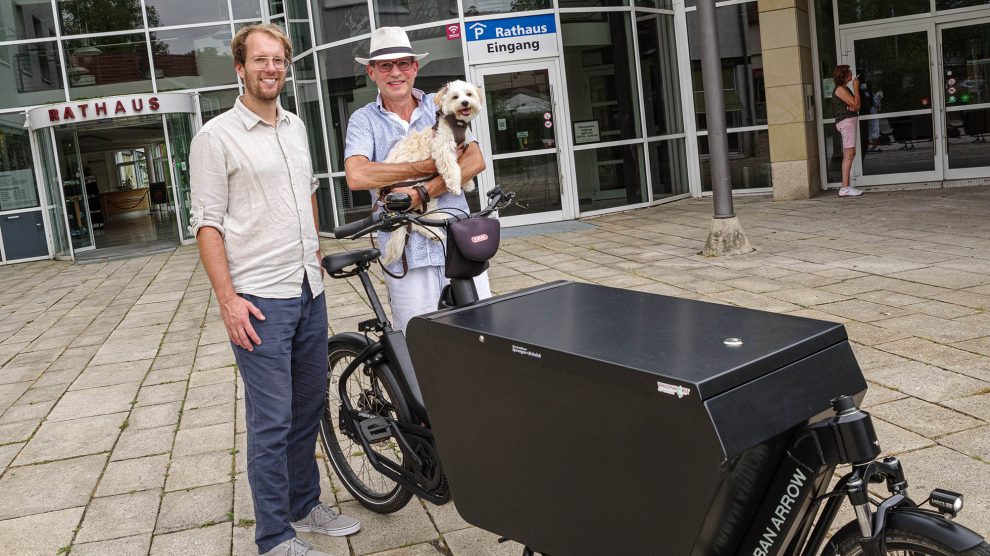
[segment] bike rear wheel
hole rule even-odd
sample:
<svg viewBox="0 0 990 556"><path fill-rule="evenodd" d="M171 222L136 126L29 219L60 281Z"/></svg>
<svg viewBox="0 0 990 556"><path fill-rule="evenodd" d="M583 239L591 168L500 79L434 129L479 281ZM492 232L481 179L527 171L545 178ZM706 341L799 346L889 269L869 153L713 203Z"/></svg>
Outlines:
<svg viewBox="0 0 990 556"><path fill-rule="evenodd" d="M896 529L886 529L885 536L887 549L885 554L893 556L990 556L990 545L984 542L977 546L964 551L957 551L945 545L938 541L915 532ZM822 556L861 556L863 552L858 540L860 535L858 525L854 522L848 524L838 531L826 546Z"/></svg>
<svg viewBox="0 0 990 556"><path fill-rule="evenodd" d="M391 513L403 508L411 498L412 492L375 470L355 432L348 431L340 416L342 407L338 385L343 371L369 344L350 337L341 338L331 337L328 343L328 388L326 405L320 428L320 437L334 471L347 491L364 506L377 513ZM398 421L411 421L411 414L391 372L382 365L373 366L365 364L354 371L347 380L346 392L352 406L356 409ZM404 456L393 438L389 438L372 444L372 448L379 454L400 463Z"/></svg>

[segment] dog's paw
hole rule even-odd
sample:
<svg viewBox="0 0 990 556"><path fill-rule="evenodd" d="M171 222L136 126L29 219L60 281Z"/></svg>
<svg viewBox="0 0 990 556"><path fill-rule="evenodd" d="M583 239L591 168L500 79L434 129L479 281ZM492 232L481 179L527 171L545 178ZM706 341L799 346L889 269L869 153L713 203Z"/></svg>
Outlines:
<svg viewBox="0 0 990 556"><path fill-rule="evenodd" d="M455 195L462 195L462 187L458 185L454 184L451 184L451 185L447 187L449 192Z"/></svg>
<svg viewBox="0 0 990 556"><path fill-rule="evenodd" d="M475 190L475 185L474 180L470 180L462 186L464 192L471 192Z"/></svg>

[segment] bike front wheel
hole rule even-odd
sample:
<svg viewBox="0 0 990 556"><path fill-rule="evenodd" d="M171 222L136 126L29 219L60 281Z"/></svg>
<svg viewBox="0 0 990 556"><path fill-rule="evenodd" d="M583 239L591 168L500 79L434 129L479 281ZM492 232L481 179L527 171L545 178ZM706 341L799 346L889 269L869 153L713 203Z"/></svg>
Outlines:
<svg viewBox="0 0 990 556"><path fill-rule="evenodd" d="M990 556L990 545L984 542L979 545L964 551L957 551L937 540L916 532L897 529L887 529L885 533L886 555L895 556ZM822 556L862 556L863 551L859 543L859 529L857 523L853 522L841 528L828 543Z"/></svg>
<svg viewBox="0 0 990 556"><path fill-rule="evenodd" d="M369 344L352 337L330 337L328 344L328 388L326 404L320 428L320 438L334 471L347 491L366 508L378 513L392 513L404 507L411 498L412 493L375 469L357 436L360 432L342 417L339 383L344 370ZM346 395L355 409L397 421L411 421L411 414L391 372L381 364L377 365L364 364L351 373L346 382ZM371 445L377 454L402 464L403 455L397 443L391 437Z"/></svg>

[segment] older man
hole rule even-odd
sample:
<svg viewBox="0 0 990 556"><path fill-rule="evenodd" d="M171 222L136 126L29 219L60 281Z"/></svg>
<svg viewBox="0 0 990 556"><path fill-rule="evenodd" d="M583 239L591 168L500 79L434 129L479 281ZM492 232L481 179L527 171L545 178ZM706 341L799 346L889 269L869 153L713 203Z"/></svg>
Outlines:
<svg viewBox="0 0 990 556"><path fill-rule="evenodd" d="M380 90L376 101L357 110L349 120L345 151L345 169L348 187L353 190L372 190L417 178L428 178L437 172L432 160L393 164L382 163L394 144L407 133L432 127L436 121L437 108L432 95L414 88L420 62L428 53L414 53L405 31L396 27L381 27L372 34L369 58L354 58L366 67L367 74ZM393 327L404 332L408 321L413 317L436 309L441 290L447 282L443 272L444 258L443 245L418 234L409 234L403 260L388 265L386 281L393 318ZM468 206L464 196L449 194L441 177L433 177L423 187L396 187L391 191L410 194L415 208L426 203L431 198L437 198L439 208L452 208L467 212ZM472 140L459 159L463 180L468 181L485 169L485 163L477 143ZM474 279L481 299L491 296L488 278L486 273ZM383 246L387 243L390 233L379 233L379 241Z"/></svg>
<svg viewBox="0 0 990 556"><path fill-rule="evenodd" d="M191 228L197 239L202 261L210 279L245 388L247 439L247 469L256 515L256 542L260 554L275 556L326 556L295 535L298 531L340 536L356 532L361 526L355 519L339 515L320 501L319 469L315 457L315 442L327 392L327 316L317 232L316 188L303 121L277 105L291 56L291 43L277 25L253 25L242 28L230 43L237 71L246 89L232 109L208 122L193 140L190 155L192 199Z"/></svg>

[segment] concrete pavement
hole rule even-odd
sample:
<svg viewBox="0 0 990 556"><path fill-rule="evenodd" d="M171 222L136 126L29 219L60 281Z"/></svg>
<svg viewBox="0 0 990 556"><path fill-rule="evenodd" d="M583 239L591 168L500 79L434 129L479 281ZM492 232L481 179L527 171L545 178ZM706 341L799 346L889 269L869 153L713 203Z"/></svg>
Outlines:
<svg viewBox="0 0 990 556"><path fill-rule="evenodd" d="M47 261L0 267L0 545L3 552L52 555L71 547L71 554L253 554L253 514L246 476L243 392L219 315L195 247L181 247L170 253L99 264ZM990 250L990 188L871 192L853 200L826 195L807 201L775 203L765 196L736 199L736 210L757 253L711 260L698 255L706 239L712 210L710 199L692 200L585 220L592 230L506 239L491 272L494 291L505 292L557 279L568 279L844 322L870 385L867 401L886 452L901 456L916 497L937 485L966 493L967 506L959 520L987 536L990 532ZM393 516L370 515L326 479L324 500L363 520L363 532L346 539L316 540L317 547L339 555L387 554L393 556L520 554L519 545L495 543L495 536L465 524L452 505L437 507L415 500ZM356 282L327 280L330 323L334 330L352 330L370 314ZM328 252L357 246L324 240Z"/></svg>

